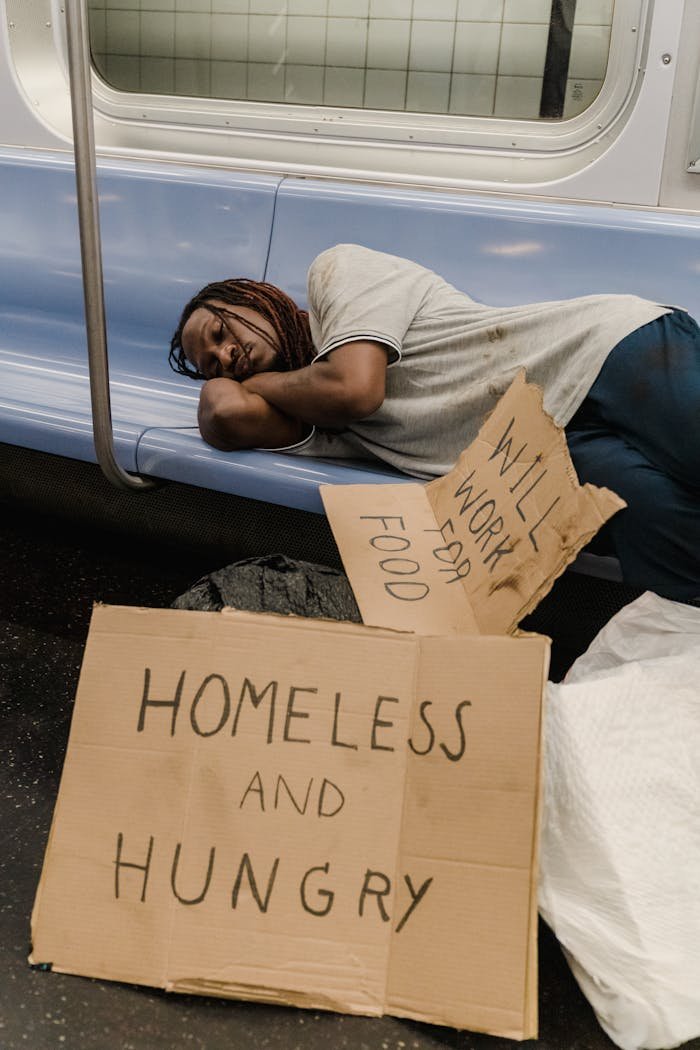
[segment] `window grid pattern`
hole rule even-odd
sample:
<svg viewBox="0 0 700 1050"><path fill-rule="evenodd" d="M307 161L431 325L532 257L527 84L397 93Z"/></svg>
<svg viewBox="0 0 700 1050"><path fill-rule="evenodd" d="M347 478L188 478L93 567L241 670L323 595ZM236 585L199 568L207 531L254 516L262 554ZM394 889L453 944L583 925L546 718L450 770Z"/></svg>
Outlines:
<svg viewBox="0 0 700 1050"><path fill-rule="evenodd" d="M91 45L97 68L110 84L124 91L430 113L519 118L538 118L553 0L89 0ZM567 119L591 105L602 85L608 57L613 0L577 0L563 113Z"/></svg>

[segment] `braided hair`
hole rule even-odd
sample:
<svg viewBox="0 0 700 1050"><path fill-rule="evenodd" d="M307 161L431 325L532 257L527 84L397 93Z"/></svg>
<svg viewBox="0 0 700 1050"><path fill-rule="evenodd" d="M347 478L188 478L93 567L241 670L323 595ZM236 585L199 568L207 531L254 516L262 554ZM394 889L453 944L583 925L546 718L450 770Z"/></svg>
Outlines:
<svg viewBox="0 0 700 1050"><path fill-rule="evenodd" d="M277 352L280 371L290 371L308 365L316 354L311 336L307 311L299 309L289 296L272 284L241 278L209 283L186 304L170 344L169 363L174 372L196 379L205 378L189 363L182 346L182 335L184 327L195 310L203 307L226 323L227 318L234 318L261 336ZM244 306L256 311L273 327L277 340L277 344L260 328L235 312L235 306ZM217 300L226 304L226 308L213 305L212 300Z"/></svg>

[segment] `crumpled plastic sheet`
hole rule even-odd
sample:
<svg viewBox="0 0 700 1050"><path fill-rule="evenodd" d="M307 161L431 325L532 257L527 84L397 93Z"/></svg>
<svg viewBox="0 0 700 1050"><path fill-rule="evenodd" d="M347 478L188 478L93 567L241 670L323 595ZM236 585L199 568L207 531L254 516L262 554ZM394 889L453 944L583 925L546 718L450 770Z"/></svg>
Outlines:
<svg viewBox="0 0 700 1050"><path fill-rule="evenodd" d="M700 1035L700 610L646 593L615 615L559 685L549 684L546 704L544 797L539 900L541 914L561 942L574 974L608 1036L624 1050L672 1047Z"/></svg>

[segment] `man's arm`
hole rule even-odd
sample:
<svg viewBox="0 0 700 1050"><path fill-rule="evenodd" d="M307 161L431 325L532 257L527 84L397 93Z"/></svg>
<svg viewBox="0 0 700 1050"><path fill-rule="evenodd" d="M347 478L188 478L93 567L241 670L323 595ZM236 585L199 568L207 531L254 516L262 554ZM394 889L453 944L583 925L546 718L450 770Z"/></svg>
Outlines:
<svg viewBox="0 0 700 1050"><path fill-rule="evenodd" d="M241 384L232 379L222 377L208 380L201 389L198 413L198 423L201 435L208 444L223 451L231 451L248 448L279 448L298 443L309 433L311 427L299 420L288 416L271 405L260 395L248 390Z"/></svg>
<svg viewBox="0 0 700 1050"><path fill-rule="evenodd" d="M342 428L355 421L371 415L384 403L388 349L381 343L370 341L355 341L341 345L313 364L291 372L266 372L253 376L242 384L246 390L260 395L271 405L286 414L307 423L329 428Z"/></svg>
<svg viewBox="0 0 700 1050"><path fill-rule="evenodd" d="M367 417L379 408L384 399L387 349L380 343L357 341L339 347L315 364L289 372L267 372L258 374L241 383L225 378L212 379L205 383L200 396L198 420L201 434L208 443L224 451L246 448L277 448L298 443L309 433L310 424L339 429L355 420Z"/></svg>

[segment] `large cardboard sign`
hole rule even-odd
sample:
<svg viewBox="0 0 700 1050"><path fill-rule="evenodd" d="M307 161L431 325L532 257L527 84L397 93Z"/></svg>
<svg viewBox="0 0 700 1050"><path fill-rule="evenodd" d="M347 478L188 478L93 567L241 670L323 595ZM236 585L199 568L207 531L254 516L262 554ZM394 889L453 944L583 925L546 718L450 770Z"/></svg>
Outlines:
<svg viewBox="0 0 700 1050"><path fill-rule="evenodd" d="M80 679L65 767L33 917L33 959L61 971L202 993L369 1014L388 1013L520 1038L536 1035L536 858L541 696L547 668L548 644L542 637L425 637L359 626L234 612L206 613L97 606L94 613Z"/></svg>
<svg viewBox="0 0 700 1050"><path fill-rule="evenodd" d="M521 371L450 473L426 485L321 486L324 505L365 623L425 633L509 633L542 598L577 553L625 503L612 491L578 483L563 434L542 409L542 392Z"/></svg>

